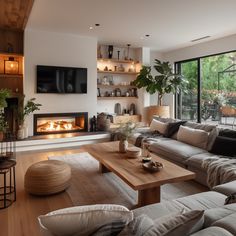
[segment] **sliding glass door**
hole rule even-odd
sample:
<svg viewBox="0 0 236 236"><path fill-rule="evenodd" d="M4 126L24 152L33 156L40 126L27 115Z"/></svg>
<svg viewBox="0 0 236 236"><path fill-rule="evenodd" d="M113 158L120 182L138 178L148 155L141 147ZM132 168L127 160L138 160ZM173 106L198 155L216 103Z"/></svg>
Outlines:
<svg viewBox="0 0 236 236"><path fill-rule="evenodd" d="M184 94L185 93L180 93L176 98L176 115L178 119L188 120L192 121L196 121L200 122L199 119L199 97L198 93L199 89L198 75L199 71L199 61L197 60L189 60L191 61L181 62L176 64L176 70L180 72L185 78L188 82L188 93Z"/></svg>

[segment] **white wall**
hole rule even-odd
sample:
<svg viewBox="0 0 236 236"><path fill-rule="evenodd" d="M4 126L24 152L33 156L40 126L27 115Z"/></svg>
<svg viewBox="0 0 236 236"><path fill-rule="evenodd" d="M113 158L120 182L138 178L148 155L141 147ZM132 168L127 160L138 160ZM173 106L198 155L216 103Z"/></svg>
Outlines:
<svg viewBox="0 0 236 236"><path fill-rule="evenodd" d="M24 54L25 58L24 65L24 92L26 101L30 98L35 97L37 102L42 104L41 110L35 113L49 113L72 112L89 112L89 117L96 114L97 92L96 84L97 82L97 74L96 70L97 64L96 58L97 50L97 42L96 38L85 37L69 34L65 34L27 29L24 36ZM36 94L36 65L46 65L80 67L88 68L88 90L87 94ZM33 115L28 117L27 121L29 128L29 135L33 135Z"/></svg>

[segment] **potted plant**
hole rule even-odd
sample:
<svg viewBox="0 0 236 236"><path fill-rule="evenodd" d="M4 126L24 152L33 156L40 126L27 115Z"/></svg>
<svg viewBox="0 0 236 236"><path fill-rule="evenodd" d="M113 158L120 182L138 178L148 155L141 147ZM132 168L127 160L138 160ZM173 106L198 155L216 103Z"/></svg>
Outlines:
<svg viewBox="0 0 236 236"><path fill-rule="evenodd" d="M0 89L0 141L2 141L7 128L8 128L8 124L6 120L5 119L3 110L6 106L7 108L7 102L6 100L9 96L10 98L10 90L6 89Z"/></svg>
<svg viewBox="0 0 236 236"><path fill-rule="evenodd" d="M156 114L163 117L169 117L169 106L163 106L163 95L171 93L179 93L181 89L184 93L186 90L186 84L188 83L181 74L172 72L172 68L169 62L162 62L156 58L154 68L158 74L154 76L151 73L151 66L145 66L143 65L141 70L137 77L132 83L139 88L146 88L147 93L153 94L157 92L158 94L157 106L151 106L149 111L150 115Z"/></svg>
<svg viewBox="0 0 236 236"><path fill-rule="evenodd" d="M37 110L40 110L40 108L38 107L42 106L41 104L37 103L35 103L36 98L32 98L27 101L22 110L20 110L19 115L19 126L18 135L17 135L19 140L20 139L27 138L28 136L28 127L26 123L25 122L26 117L30 114Z"/></svg>
<svg viewBox="0 0 236 236"><path fill-rule="evenodd" d="M127 151L126 150L128 146L128 138L132 136L134 129L135 131L136 125L132 122L128 122L126 123L120 124L120 126L117 131L118 131L120 139L119 146L119 152L123 153Z"/></svg>

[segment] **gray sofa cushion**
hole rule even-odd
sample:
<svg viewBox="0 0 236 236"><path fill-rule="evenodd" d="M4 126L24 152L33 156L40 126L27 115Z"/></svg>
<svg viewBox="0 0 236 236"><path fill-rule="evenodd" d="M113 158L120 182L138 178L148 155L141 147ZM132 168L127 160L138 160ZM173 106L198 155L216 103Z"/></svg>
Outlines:
<svg viewBox="0 0 236 236"><path fill-rule="evenodd" d="M199 231L193 234L190 235L192 236L233 236L230 232L224 229L219 227L213 226L214 227L210 227Z"/></svg>
<svg viewBox="0 0 236 236"><path fill-rule="evenodd" d="M231 182L215 186L213 189L213 190L226 195L228 196L234 193L236 193L236 179L235 181L231 181Z"/></svg>
<svg viewBox="0 0 236 236"><path fill-rule="evenodd" d="M204 153L199 154L191 156L191 157L187 159L185 164L188 166L197 168L201 170L203 169L202 167L202 163L204 159L209 158L217 158L217 156L208 152L204 152Z"/></svg>
<svg viewBox="0 0 236 236"><path fill-rule="evenodd" d="M204 192L188 196L181 198L176 199L175 201L176 201L184 206L190 210L204 210L221 206L223 206L225 201L226 196L223 194L212 191L207 191L209 192Z"/></svg>
<svg viewBox="0 0 236 236"><path fill-rule="evenodd" d="M236 202L235 204L231 204L216 208L213 208L205 211L204 216L204 228L209 227L214 223L219 220L225 217L234 213L236 213Z"/></svg>
<svg viewBox="0 0 236 236"><path fill-rule="evenodd" d="M236 235L236 213L229 215L225 217L224 218L219 220L212 224L214 225L211 226L217 226L225 229L234 235Z"/></svg>
<svg viewBox="0 0 236 236"><path fill-rule="evenodd" d="M199 129L203 130L207 132L211 132L212 130L216 128L216 125L202 124L193 122L189 122L189 121L187 122L183 125L191 128L198 129Z"/></svg>
<svg viewBox="0 0 236 236"><path fill-rule="evenodd" d="M157 142L150 145L150 150L155 153L158 154L159 154L169 159L183 164L188 158L194 155L202 153L206 153L206 151L202 149L195 147L191 146L191 145L180 142L176 140L172 140L171 139L163 141L161 140L160 140Z"/></svg>
<svg viewBox="0 0 236 236"><path fill-rule="evenodd" d="M188 196L174 200L170 201L164 201L160 203L149 205L133 210L133 211L135 217L140 215L145 214L151 218L156 219L175 212L182 212L184 209L185 211L192 210L204 210L216 207L220 207L224 205L224 203L226 196L222 194L212 191L207 191L209 192L205 192Z"/></svg>

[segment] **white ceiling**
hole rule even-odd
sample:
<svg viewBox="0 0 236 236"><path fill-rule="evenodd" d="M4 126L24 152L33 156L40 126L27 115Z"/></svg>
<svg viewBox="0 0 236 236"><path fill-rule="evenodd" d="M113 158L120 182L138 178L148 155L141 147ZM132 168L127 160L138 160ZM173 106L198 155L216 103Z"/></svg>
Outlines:
<svg viewBox="0 0 236 236"><path fill-rule="evenodd" d="M86 36L97 37L100 43L118 45L125 45L130 42L131 47L149 47L153 50L165 52L171 50L188 46L198 43L234 34L236 34L236 16L235 12L236 6L236 0L35 0L35 2L26 28L38 29L42 30L77 34ZM198 42L192 43L189 41L208 35L212 37ZM89 26L93 26L96 22L102 25L90 31ZM150 34L149 38L145 37L145 34Z"/></svg>

